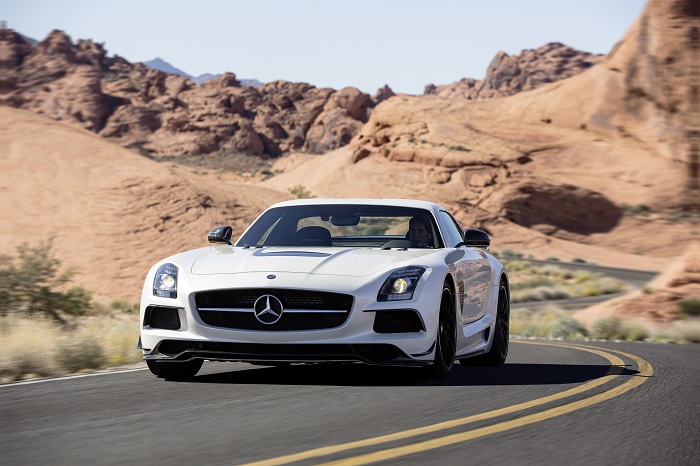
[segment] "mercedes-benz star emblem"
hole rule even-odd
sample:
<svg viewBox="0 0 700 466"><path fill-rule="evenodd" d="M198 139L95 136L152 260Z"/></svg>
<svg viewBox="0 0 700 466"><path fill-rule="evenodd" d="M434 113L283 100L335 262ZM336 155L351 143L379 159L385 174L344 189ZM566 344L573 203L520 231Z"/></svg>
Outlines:
<svg viewBox="0 0 700 466"><path fill-rule="evenodd" d="M259 297L255 302L253 307L255 316L257 320L264 324L273 324L279 321L283 312L283 306L280 300L273 295L267 294Z"/></svg>

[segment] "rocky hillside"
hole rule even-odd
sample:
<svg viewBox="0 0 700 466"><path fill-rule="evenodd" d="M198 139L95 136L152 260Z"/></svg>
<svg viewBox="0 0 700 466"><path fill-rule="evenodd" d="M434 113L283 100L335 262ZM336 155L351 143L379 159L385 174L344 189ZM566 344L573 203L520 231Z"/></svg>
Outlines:
<svg viewBox="0 0 700 466"><path fill-rule="evenodd" d="M438 95L394 97L377 106L357 137L345 148L312 161L301 161L297 167L265 182L267 186L282 190L300 183L317 196L369 196L424 197L452 207L463 224L484 228L494 234L500 244L541 257L590 258L610 264L615 253L661 257L682 254L693 237L692 227L698 218L698 149L699 121L697 66L700 50L697 45L698 17L686 3L651 0L641 16L612 51L583 73L532 90L498 98L456 99ZM629 257L614 261L621 266L633 260ZM582 244L603 250L585 249Z"/></svg>
<svg viewBox="0 0 700 466"><path fill-rule="evenodd" d="M536 49L523 50L520 55L510 56L501 50L488 65L486 77L482 80L466 78L454 83L440 86L430 85L426 86L424 95L436 95L446 98L465 98L470 100L506 96L529 90L576 75L598 63L604 56L579 51L560 43L550 43Z"/></svg>
<svg viewBox="0 0 700 466"><path fill-rule="evenodd" d="M137 300L148 268L162 258L180 251L209 245L205 236L215 226L227 224L233 226L238 234L269 204L289 198L287 194L241 183L233 179L210 179L183 166L156 162L113 144L75 125L55 121L28 111L0 106L0 255L15 255L15 248L25 242L33 246L54 237L54 251L65 267L75 267L79 272L75 282L95 292L98 298Z"/></svg>
<svg viewBox="0 0 700 466"><path fill-rule="evenodd" d="M309 84L278 81L255 87L242 85L233 74L227 73L198 86L186 77L161 72L139 63L131 63L118 56L109 57L103 46L88 40L79 40L74 44L67 34L54 30L46 39L33 46L12 30L1 30L0 37L2 50L3 74L0 89L3 104L44 114L54 119L74 123L127 147L141 150L156 156L171 156L232 151L270 157L286 152L302 150L313 153L322 153L347 144L365 122L374 103L371 97L354 88L341 89L317 88Z"/></svg>
<svg viewBox="0 0 700 466"><path fill-rule="evenodd" d="M224 153L243 153L269 158L292 152L325 153L349 143L358 133L377 104L393 96L394 92L386 86L372 97L354 88L341 89L317 88L309 84L277 81L254 87L242 84L234 74L228 73L198 85L186 76L162 72L140 63L131 63L117 55L110 57L102 45L88 40L79 40L75 43L63 32L55 30L39 43L31 44L21 35L6 29L0 31L3 67L0 89L3 104L36 112L57 120L75 123L121 145L155 157ZM507 95L530 89L574 75L590 67L596 58L560 44L550 44L535 50L526 50L521 55L511 57L501 52L494 59L483 82L467 79L447 86L431 87L428 92L444 97L486 98Z"/></svg>

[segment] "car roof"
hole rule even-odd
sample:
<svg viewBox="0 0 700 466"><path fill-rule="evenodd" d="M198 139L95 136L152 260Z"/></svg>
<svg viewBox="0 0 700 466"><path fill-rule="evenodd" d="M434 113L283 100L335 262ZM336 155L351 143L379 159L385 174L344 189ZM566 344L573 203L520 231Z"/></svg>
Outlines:
<svg viewBox="0 0 700 466"><path fill-rule="evenodd" d="M301 199L279 202L269 207L271 208L297 206L322 205L368 205L387 206L406 207L426 209L436 213L441 210L448 210L438 204L429 201L405 199L389 199L367 198L310 198L308 199Z"/></svg>

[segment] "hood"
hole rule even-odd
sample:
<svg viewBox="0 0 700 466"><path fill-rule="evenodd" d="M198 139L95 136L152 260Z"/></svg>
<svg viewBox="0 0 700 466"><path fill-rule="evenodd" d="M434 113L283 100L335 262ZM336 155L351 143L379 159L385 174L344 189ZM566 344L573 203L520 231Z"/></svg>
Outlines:
<svg viewBox="0 0 700 466"><path fill-rule="evenodd" d="M191 272L196 275L225 274L232 274L250 272L284 272L363 277L371 275L394 266L410 265L412 260L436 252L428 249L398 250L318 248L309 249L276 247L257 249L216 247L194 261Z"/></svg>

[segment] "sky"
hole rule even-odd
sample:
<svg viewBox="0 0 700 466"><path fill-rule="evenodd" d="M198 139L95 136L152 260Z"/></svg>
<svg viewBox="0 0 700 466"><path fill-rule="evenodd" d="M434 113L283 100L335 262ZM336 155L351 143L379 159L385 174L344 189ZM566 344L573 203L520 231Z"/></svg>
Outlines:
<svg viewBox="0 0 700 466"><path fill-rule="evenodd" d="M264 82L280 79L336 89L351 86L371 94L387 83L395 93L422 94L426 84L447 84L466 78L483 79L489 62L500 50L512 55L552 42L560 42L583 51L605 54L609 52L643 10L646 0L285 0L3 0L0 7L0 20L6 21L7 27L34 39L42 40L54 29L64 30L74 41L88 39L104 44L109 56L118 55L132 62L147 61L158 57L193 76L208 73L234 72L239 79L255 79Z"/></svg>

